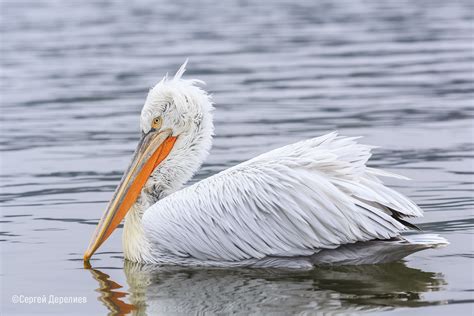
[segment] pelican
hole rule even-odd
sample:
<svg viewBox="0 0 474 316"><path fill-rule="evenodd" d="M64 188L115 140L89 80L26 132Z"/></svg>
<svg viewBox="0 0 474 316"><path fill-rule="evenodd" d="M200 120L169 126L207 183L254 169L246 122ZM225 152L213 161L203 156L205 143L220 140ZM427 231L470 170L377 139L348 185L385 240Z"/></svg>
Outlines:
<svg viewBox="0 0 474 316"><path fill-rule="evenodd" d="M422 216L422 210L411 200L383 184L379 177L407 178L367 166L373 147L359 144L354 137L339 136L336 132L281 147L230 168L190 186L182 188L199 168L210 150L214 128L212 119L213 103L210 96L200 87L203 81L183 78L187 60L172 79L166 76L149 91L140 116L141 139L131 162L98 225L84 256L85 263L125 218L123 230L123 250L125 258L134 262L168 265L235 267L270 267L309 268L320 263L356 264L393 261L419 250L445 245L447 241L438 235L426 234L403 236L402 232L416 226L408 222L407 218Z"/></svg>

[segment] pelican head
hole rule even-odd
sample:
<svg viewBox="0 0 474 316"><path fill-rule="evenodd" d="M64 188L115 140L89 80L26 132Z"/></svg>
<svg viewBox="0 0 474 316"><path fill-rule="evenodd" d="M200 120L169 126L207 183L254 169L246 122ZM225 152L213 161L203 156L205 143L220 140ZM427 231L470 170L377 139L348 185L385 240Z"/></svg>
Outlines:
<svg viewBox="0 0 474 316"><path fill-rule="evenodd" d="M132 160L98 225L83 259L87 262L93 254L99 247L112 233L131 209L137 210L142 212L159 199L175 191L191 178L194 172L198 169L210 150L213 132L212 113L213 106L209 94L195 85L204 82L197 80L186 80L182 78L187 61L180 68L171 80L166 76L150 90L142 110L140 118L140 127L142 135Z"/></svg>

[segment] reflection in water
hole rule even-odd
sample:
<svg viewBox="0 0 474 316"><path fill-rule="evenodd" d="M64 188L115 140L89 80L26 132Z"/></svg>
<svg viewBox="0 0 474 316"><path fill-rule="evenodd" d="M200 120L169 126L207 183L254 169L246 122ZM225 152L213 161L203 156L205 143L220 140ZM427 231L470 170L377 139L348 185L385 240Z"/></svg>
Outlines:
<svg viewBox="0 0 474 316"><path fill-rule="evenodd" d="M112 280L110 280L110 276L98 270L89 267L91 266L87 267L91 272L94 279L98 281L100 287L96 290L100 293L98 300L102 302L107 308L110 312L109 315L125 315L129 314L132 310L136 310L135 306L124 302L122 299L128 294L124 292L117 291L115 290L122 288L122 286Z"/></svg>
<svg viewBox="0 0 474 316"><path fill-rule="evenodd" d="M115 290L122 287L99 270L91 269L93 276L99 283L100 300L109 310L111 315L125 315L133 312L134 315L150 315L174 313L185 314L200 312L217 313L241 312L248 313L268 313L281 311L283 305L288 313L323 310L336 312L385 310L395 307L414 307L443 304L442 301L428 301L423 298L423 292L438 291L445 283L441 275L407 267L403 262L377 265L343 266L333 266L319 267L309 271L293 271L269 269L203 269L146 265L125 261L124 269L129 289L131 305L121 300L128 294Z"/></svg>

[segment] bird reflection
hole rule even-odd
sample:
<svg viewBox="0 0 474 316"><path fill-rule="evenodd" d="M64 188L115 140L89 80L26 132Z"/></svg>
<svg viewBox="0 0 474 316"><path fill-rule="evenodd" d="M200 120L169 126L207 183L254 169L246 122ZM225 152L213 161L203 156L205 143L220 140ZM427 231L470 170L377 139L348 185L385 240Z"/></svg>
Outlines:
<svg viewBox="0 0 474 316"><path fill-rule="evenodd" d="M428 301L423 298L424 293L439 290L445 283L442 275L407 267L403 262L375 265L317 267L310 271L292 271L252 269L207 269L152 266L125 261L124 270L129 288L129 304L122 301L126 293L117 291L121 286L110 279L108 275L96 269L90 269L94 278L99 282L99 299L110 311L109 315L141 315L207 313L262 313L283 312L287 314L306 312L346 312L388 310L397 307L414 307L443 304L443 301Z"/></svg>
<svg viewBox="0 0 474 316"><path fill-rule="evenodd" d="M126 292L116 291L123 287L111 279L110 281L110 276L96 269L92 269L89 264L88 266L84 267L90 271L94 279L98 281L99 287L96 291L100 293L98 300L102 302L107 308L110 312L109 315L128 315L131 311L136 310L135 306L124 302L123 299L127 294Z"/></svg>

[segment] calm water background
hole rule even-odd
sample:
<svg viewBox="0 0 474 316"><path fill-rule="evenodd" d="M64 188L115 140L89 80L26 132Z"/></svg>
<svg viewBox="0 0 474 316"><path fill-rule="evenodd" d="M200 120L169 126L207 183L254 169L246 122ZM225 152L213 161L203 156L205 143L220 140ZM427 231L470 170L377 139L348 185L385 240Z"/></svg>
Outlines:
<svg viewBox="0 0 474 316"><path fill-rule="evenodd" d="M199 1L129 1L10 1L2 1L1 12L1 213L1 314L30 314L34 312L90 315L132 311L139 314L186 314L198 311L208 312L273 313L323 312L330 314L365 311L391 315L409 313L415 315L465 315L473 313L473 120L474 111L473 60L473 1ZM379 146L370 164L414 178L412 182L388 182L420 204L427 213L418 222L425 231L441 234L452 242L448 248L420 252L392 265L320 268L304 273L252 270L215 270L147 267L124 263L118 230L95 257L92 270L84 270L81 258L95 225L123 172L139 137L138 116L148 89L167 72L174 72L187 56L190 60L187 76L203 79L216 101L216 134L213 151L194 182L275 147L337 129L344 135L364 135L364 142ZM12 304L13 294L31 296L85 296L87 304Z"/></svg>

